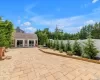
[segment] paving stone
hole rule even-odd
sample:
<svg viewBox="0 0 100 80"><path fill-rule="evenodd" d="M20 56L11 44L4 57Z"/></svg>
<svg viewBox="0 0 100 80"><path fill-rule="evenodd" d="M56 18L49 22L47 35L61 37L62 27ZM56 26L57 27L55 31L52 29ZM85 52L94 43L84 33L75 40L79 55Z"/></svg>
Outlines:
<svg viewBox="0 0 100 80"><path fill-rule="evenodd" d="M100 64L96 64L79 60L58 56L46 54L38 50L38 48L20 48L16 49L10 49L10 51L6 53L6 55L11 56L12 56L12 58L8 60L6 60L0 61L0 80L97 80L95 79L100 80ZM44 49L50 52L54 52L53 50L49 49ZM59 51L57 51L55 52L60 54Z"/></svg>

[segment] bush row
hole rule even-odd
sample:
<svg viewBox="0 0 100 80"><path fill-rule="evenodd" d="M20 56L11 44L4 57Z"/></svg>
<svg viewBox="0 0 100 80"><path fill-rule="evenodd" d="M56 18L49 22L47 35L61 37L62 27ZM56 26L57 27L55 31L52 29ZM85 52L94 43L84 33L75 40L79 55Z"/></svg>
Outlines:
<svg viewBox="0 0 100 80"><path fill-rule="evenodd" d="M55 50L59 50L61 53L64 52L65 52L69 55L75 55L87 58L92 59L94 59L99 51L98 51L94 45L94 43L91 38L88 38L87 42L83 43L86 45L82 46L81 46L79 42L76 40L75 40L73 44L70 43L70 39L69 41L68 39L66 45L63 41L55 40L47 40L46 45L47 47Z"/></svg>

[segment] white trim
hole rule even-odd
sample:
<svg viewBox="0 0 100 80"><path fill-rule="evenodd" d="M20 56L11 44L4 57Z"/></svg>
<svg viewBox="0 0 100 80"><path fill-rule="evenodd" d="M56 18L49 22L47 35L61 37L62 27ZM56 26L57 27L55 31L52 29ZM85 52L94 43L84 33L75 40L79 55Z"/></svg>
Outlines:
<svg viewBox="0 0 100 80"><path fill-rule="evenodd" d="M25 47L25 40L27 40L27 47L29 47L29 40L33 40L34 42L34 47L36 43L36 40L37 40L37 46L38 44L38 39L20 39L15 39L15 47L17 47L17 40L23 40L23 47Z"/></svg>
<svg viewBox="0 0 100 80"><path fill-rule="evenodd" d="M17 47L17 42L18 40L22 40L23 42L23 46L24 48L24 43L25 39L15 39L15 47Z"/></svg>

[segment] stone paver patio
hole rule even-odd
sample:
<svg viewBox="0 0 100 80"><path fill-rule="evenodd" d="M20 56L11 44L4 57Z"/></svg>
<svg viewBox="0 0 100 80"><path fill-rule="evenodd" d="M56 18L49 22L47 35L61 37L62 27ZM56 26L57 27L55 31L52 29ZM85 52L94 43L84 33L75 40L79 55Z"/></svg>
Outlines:
<svg viewBox="0 0 100 80"><path fill-rule="evenodd" d="M0 62L0 80L100 80L100 64L91 63L83 61L73 59L69 58L66 58L58 56L46 54L38 50L38 48L19 48L17 49L12 49L7 53L5 54L13 57L12 58L12 59L1 61Z"/></svg>

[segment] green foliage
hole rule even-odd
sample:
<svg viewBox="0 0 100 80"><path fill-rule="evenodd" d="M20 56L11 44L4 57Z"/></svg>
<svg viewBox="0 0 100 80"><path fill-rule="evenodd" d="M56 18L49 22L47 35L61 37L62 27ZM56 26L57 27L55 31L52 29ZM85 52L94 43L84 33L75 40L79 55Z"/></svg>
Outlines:
<svg viewBox="0 0 100 80"><path fill-rule="evenodd" d="M1 18L0 21L0 47L11 47L12 39L12 34L14 30L14 28L12 22L8 21L9 20L4 21L3 22Z"/></svg>
<svg viewBox="0 0 100 80"><path fill-rule="evenodd" d="M41 37L42 33L46 33L47 38L49 39L53 39L54 41L54 39L63 40L69 40L67 39L71 40L82 39L87 39L88 36L91 31L92 38L95 39L100 39L100 22L98 23L93 24L95 25L90 25L90 24L82 27L80 31L74 34L72 34L65 32L64 34L63 30L62 30L57 27L56 28L54 32L50 32L48 28L46 28L43 30L37 30L36 33L38 36L39 40L39 44L43 44L42 39L42 35ZM43 39L44 39L44 38L43 37Z"/></svg>
<svg viewBox="0 0 100 80"><path fill-rule="evenodd" d="M72 49L71 50L71 45L69 40L67 40L67 51L71 51Z"/></svg>
<svg viewBox="0 0 100 80"><path fill-rule="evenodd" d="M37 34L38 38L38 42L41 46L42 45L46 44L47 38L48 40L48 36L46 32L46 31L37 30L35 33Z"/></svg>
<svg viewBox="0 0 100 80"><path fill-rule="evenodd" d="M62 40L61 41L60 46L61 44L61 48L64 52L64 44Z"/></svg>
<svg viewBox="0 0 100 80"><path fill-rule="evenodd" d="M82 52L80 45L77 41L76 39L73 45L73 53L76 55L81 56Z"/></svg>
<svg viewBox="0 0 100 80"><path fill-rule="evenodd" d="M64 52L67 52L67 44L65 44L64 47Z"/></svg>
<svg viewBox="0 0 100 80"><path fill-rule="evenodd" d="M81 55L84 57L86 57L90 59L94 59L98 52L99 52L94 45L94 40L93 42L91 38L88 38L87 42L85 42L84 51L85 52Z"/></svg>
<svg viewBox="0 0 100 80"><path fill-rule="evenodd" d="M71 51L67 51L67 55L68 55L72 56L73 54L73 52Z"/></svg>
<svg viewBox="0 0 100 80"><path fill-rule="evenodd" d="M56 49L56 40L54 40L53 43L53 49Z"/></svg>
<svg viewBox="0 0 100 80"><path fill-rule="evenodd" d="M59 46L60 46L58 39L56 42L56 50L59 50Z"/></svg>
<svg viewBox="0 0 100 80"><path fill-rule="evenodd" d="M50 47L50 42L49 38L46 42L46 45L49 49Z"/></svg>
<svg viewBox="0 0 100 80"><path fill-rule="evenodd" d="M59 49L59 52L62 53L63 51L63 49Z"/></svg>
<svg viewBox="0 0 100 80"><path fill-rule="evenodd" d="M53 42L54 41L50 40L50 48L53 48Z"/></svg>
<svg viewBox="0 0 100 80"><path fill-rule="evenodd" d="M48 46L50 49L50 39L48 42Z"/></svg>
<svg viewBox="0 0 100 80"><path fill-rule="evenodd" d="M49 45L49 40L47 39L46 43L46 47L50 46Z"/></svg>

